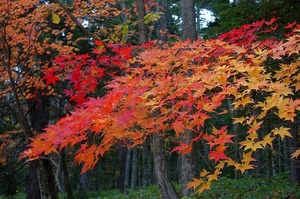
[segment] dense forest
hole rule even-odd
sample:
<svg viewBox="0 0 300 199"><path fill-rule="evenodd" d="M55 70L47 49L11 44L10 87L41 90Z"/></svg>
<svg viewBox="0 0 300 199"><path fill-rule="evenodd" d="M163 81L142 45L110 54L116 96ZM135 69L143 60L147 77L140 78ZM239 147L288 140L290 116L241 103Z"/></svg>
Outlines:
<svg viewBox="0 0 300 199"><path fill-rule="evenodd" d="M288 174L290 182L300 184L300 145L299 141L300 79L299 67L300 39L300 2L295 0L98 0L12 0L0 2L0 182L0 197L17 198L21 194L28 199L88 198L88 193L117 189L122 195L141 187L158 185L161 198L172 199L200 195L213 188L219 179L238 179L246 177L260 178L266 180Z"/></svg>

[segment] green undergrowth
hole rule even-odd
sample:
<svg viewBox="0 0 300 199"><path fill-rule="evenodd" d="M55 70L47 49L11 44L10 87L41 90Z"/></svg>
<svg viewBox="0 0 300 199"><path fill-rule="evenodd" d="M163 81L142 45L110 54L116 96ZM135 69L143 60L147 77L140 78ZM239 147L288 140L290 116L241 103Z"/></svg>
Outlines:
<svg viewBox="0 0 300 199"><path fill-rule="evenodd" d="M270 179L261 178L245 177L241 179L236 180L228 178L222 178L218 181L213 182L211 185L211 190L207 190L200 194L195 196L181 198L184 199L283 199L287 198L292 199L300 199L300 194L299 187L295 184L289 182L289 174L285 173L274 177ZM112 190L97 192L87 192L87 199L161 199L161 196L158 185L152 185L145 188L130 189L126 191L127 192L122 194L117 190ZM20 193L12 197L7 197L0 196L0 199L21 199L26 198L24 193ZM180 184L174 183L176 190L180 193ZM79 195L75 191L74 195L74 199L80 199ZM63 198L60 194L59 198Z"/></svg>
<svg viewBox="0 0 300 199"><path fill-rule="evenodd" d="M261 178L245 177L241 179L236 180L227 178L222 178L218 181L212 183L211 190L207 190L197 196L189 197L189 199L256 199L269 199L300 198L299 187L295 184L289 182L289 174L282 174L269 179ZM156 185L152 185L148 187L131 190L128 190L125 194L120 194L118 190L113 190L98 192L92 192L88 194L88 199L157 199L161 198L158 186ZM180 184L175 184L176 189L179 191L180 189ZM185 197L181 199L188 199L188 197Z"/></svg>

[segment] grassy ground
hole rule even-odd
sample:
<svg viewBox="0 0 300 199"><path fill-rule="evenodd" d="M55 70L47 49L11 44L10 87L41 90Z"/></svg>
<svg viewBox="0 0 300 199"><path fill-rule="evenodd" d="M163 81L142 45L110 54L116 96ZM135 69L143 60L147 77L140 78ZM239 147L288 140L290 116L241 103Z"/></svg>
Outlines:
<svg viewBox="0 0 300 199"><path fill-rule="evenodd" d="M289 174L283 174L279 176L276 176L269 180L262 178L251 178L249 177L237 180L223 178L216 182L212 184L211 190L208 190L199 195L191 197L189 198L198 199L281 199L300 199L300 194L299 187L295 184L289 183ZM125 194L119 194L118 190L112 190L95 193L89 193L89 199L100 199L157 199L161 198L158 187L159 186L153 185L144 189L130 190ZM179 185L176 185L176 189L179 190Z"/></svg>
<svg viewBox="0 0 300 199"><path fill-rule="evenodd" d="M188 199L300 199L300 195L299 186L296 185L289 182L289 174L283 174L279 176L275 176L271 179L267 180L263 178L255 178L247 177L237 180L223 178L216 182L212 183L211 190L207 190L200 195L193 196ZM120 194L118 190L111 190L99 192L90 192L86 195L88 199L160 199L161 197L158 186L157 185L153 185L146 188L141 188L133 190L128 190L125 194ZM25 198L25 194L21 194L9 198L14 199L21 199ZM179 191L180 189L180 184L175 184L176 189ZM74 199L79 198L76 193ZM5 199L8 197L1 197L0 195L0 199Z"/></svg>

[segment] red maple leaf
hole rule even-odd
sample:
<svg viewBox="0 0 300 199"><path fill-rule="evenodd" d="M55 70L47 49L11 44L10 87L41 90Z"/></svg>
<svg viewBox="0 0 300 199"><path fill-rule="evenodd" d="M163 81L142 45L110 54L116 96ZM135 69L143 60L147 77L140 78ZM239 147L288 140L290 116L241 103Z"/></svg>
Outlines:
<svg viewBox="0 0 300 199"><path fill-rule="evenodd" d="M45 80L46 80L46 84L47 86L51 84L51 83L55 86L57 81L60 79L56 76L58 75L55 75L55 69L53 68L49 70L42 79Z"/></svg>
<svg viewBox="0 0 300 199"><path fill-rule="evenodd" d="M279 16L278 18L274 17L269 21L265 21L265 24L268 25L272 25L275 21L279 19Z"/></svg>
<svg viewBox="0 0 300 199"><path fill-rule="evenodd" d="M225 151L227 147L223 145L220 145L216 147L216 150L210 151L209 155L209 159L213 159L215 163L221 159L227 159L229 158L225 155L224 151Z"/></svg>
<svg viewBox="0 0 300 199"><path fill-rule="evenodd" d="M283 27L286 29L290 29L295 25L296 25L297 22L295 21L292 23L287 23L289 24Z"/></svg>

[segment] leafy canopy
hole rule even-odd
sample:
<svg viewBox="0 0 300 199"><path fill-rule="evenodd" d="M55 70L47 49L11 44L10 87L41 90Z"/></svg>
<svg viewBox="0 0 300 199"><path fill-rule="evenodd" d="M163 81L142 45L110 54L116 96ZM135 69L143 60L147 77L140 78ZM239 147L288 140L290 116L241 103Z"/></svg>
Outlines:
<svg viewBox="0 0 300 199"><path fill-rule="evenodd" d="M106 87L108 91L104 97L98 98L84 98L80 106L53 125L48 126L45 133L33 138L29 149L24 152L22 156L32 160L64 148L80 145L75 161L79 163L84 162L83 172L94 167L99 158L119 140L131 147L141 144L153 133L160 132L163 137L166 131L173 129L178 138L188 130L195 132L195 136L190 143L181 143L171 151L177 151L183 155L191 151L193 142L197 142L201 139L209 145L210 151L208 156L215 164L214 171L201 171L199 179L195 178L187 187L195 189L198 194L209 188L212 180L217 180L225 166L231 166L242 172L253 168L251 162L255 161L252 157L253 151L268 146L272 147L272 141L279 135L282 139L290 135L287 128L283 126L276 127L262 139L258 139L257 131L264 122L264 119L269 113L285 121L293 121L300 104L300 100L293 98L294 92L299 90L298 58L300 37L299 32L299 26L295 24L286 28L291 32L288 37L278 41L273 38L261 39L259 37L275 30L277 18L273 18L269 21L260 21L234 29L222 35L218 39L178 42L171 46L160 49L156 46L150 45L135 57L125 56L117 57L126 61L122 75L114 78ZM228 110L221 109L222 103L230 99L232 103L232 109L241 110L253 107L258 108L258 113L248 112L243 117L233 118L235 123L246 126L245 140L239 143L244 152L242 160L235 160L228 156L227 148L233 143L232 139L235 135L229 133L226 125L219 128L212 126L212 132L205 132L204 125L208 123L211 117L216 114L227 114ZM74 72L67 76L77 93L85 89L76 86L78 82L73 79L81 79ZM102 77L96 72L86 71L79 68L78 73L84 73L86 78ZM277 69L267 70L266 63L270 60L278 61ZM131 53L129 47L115 53L122 56L124 52ZM258 93L261 98L254 98ZM300 155L298 150L295 156ZM100 140L98 145L95 141ZM49 84L53 82L51 78Z"/></svg>

